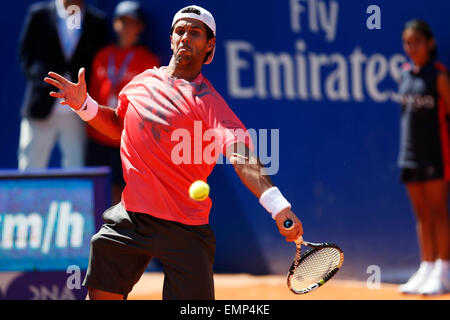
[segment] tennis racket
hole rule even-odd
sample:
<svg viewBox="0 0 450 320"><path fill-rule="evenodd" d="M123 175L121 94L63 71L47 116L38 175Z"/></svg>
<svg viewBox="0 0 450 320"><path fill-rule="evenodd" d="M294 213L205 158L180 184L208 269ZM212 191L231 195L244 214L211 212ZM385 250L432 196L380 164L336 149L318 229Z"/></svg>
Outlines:
<svg viewBox="0 0 450 320"><path fill-rule="evenodd" d="M297 246L296 255L288 274L287 281L288 288L295 294L303 294L308 293L320 287L334 276L338 271L342 265L344 258L343 251L337 245L328 243L312 243L303 240L302 235L295 241ZM292 229L294 224L292 220L288 219L283 223L283 227L287 230ZM301 245L309 247L309 250L301 254Z"/></svg>

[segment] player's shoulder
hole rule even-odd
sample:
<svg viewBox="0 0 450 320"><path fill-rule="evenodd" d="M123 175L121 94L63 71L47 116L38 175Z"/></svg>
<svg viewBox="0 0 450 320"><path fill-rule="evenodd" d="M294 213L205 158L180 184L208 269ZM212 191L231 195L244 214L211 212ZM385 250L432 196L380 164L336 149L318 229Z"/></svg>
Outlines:
<svg viewBox="0 0 450 320"><path fill-rule="evenodd" d="M161 72L160 68L154 67L153 67L142 72L133 77L133 79L129 82L132 83L146 83L150 81L155 78L161 78Z"/></svg>
<svg viewBox="0 0 450 320"><path fill-rule="evenodd" d="M202 100L203 100L213 106L216 106L221 107L225 106L229 107L226 101L222 96L215 88L207 78L203 76L202 82L198 91L198 96L202 98Z"/></svg>
<svg viewBox="0 0 450 320"><path fill-rule="evenodd" d="M202 79L201 86L203 89L207 89L215 93L219 96L221 96L220 95L210 81L202 74Z"/></svg>

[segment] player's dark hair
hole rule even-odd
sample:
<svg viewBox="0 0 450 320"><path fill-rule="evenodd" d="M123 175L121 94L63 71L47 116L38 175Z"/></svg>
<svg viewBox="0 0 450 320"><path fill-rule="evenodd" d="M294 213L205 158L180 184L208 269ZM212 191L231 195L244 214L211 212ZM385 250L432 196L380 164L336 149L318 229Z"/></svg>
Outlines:
<svg viewBox="0 0 450 320"><path fill-rule="evenodd" d="M429 39L434 39L434 36L432 31L429 25L425 21L418 19L413 19L407 22L406 22L404 26L403 31L408 30L412 30L417 32L424 36L426 39L431 40ZM438 53L436 43L429 53L430 55L430 60L436 59Z"/></svg>
<svg viewBox="0 0 450 320"><path fill-rule="evenodd" d="M193 7L189 7L182 10L181 13L192 13L196 14L200 16L201 14L201 12L197 9ZM213 35L215 34L214 33L206 24L202 22L205 27L206 31L207 42L208 41L216 36ZM204 61L205 62L211 54L213 50L212 50L206 54ZM170 30L170 34L171 36L174 30L174 26L172 26Z"/></svg>
<svg viewBox="0 0 450 320"><path fill-rule="evenodd" d="M193 13L198 15L202 15L201 14L200 10L197 9L193 7L189 7L184 9L180 12L183 13Z"/></svg>

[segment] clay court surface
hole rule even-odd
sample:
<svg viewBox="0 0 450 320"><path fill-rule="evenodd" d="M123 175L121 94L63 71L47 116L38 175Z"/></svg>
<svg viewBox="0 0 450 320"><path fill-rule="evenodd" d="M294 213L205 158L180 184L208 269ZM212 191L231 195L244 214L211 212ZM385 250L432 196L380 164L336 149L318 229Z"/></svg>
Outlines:
<svg viewBox="0 0 450 320"><path fill-rule="evenodd" d="M368 289L365 282L352 281L339 279L332 279L327 284L312 292L304 295L295 295L286 287L286 277L282 275L254 276L246 274L215 274L215 291L217 300L412 300L450 300L450 293L438 296L404 295L397 292L398 285L382 283L379 289ZM145 273L129 295L129 300L160 300L162 296L163 273Z"/></svg>

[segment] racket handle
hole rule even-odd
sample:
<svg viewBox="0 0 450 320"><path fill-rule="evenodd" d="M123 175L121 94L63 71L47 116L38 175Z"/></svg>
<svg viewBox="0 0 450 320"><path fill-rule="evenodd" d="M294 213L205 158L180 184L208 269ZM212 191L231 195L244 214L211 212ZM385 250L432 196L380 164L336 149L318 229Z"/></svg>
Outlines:
<svg viewBox="0 0 450 320"><path fill-rule="evenodd" d="M295 241L296 244L299 248L301 245L304 241L302 236L299 236Z"/></svg>
<svg viewBox="0 0 450 320"><path fill-rule="evenodd" d="M294 226L294 222L290 219L288 219L283 222L283 227L287 230L289 230L293 228ZM304 237L300 236L295 240L296 245L299 246L303 243L303 238Z"/></svg>

